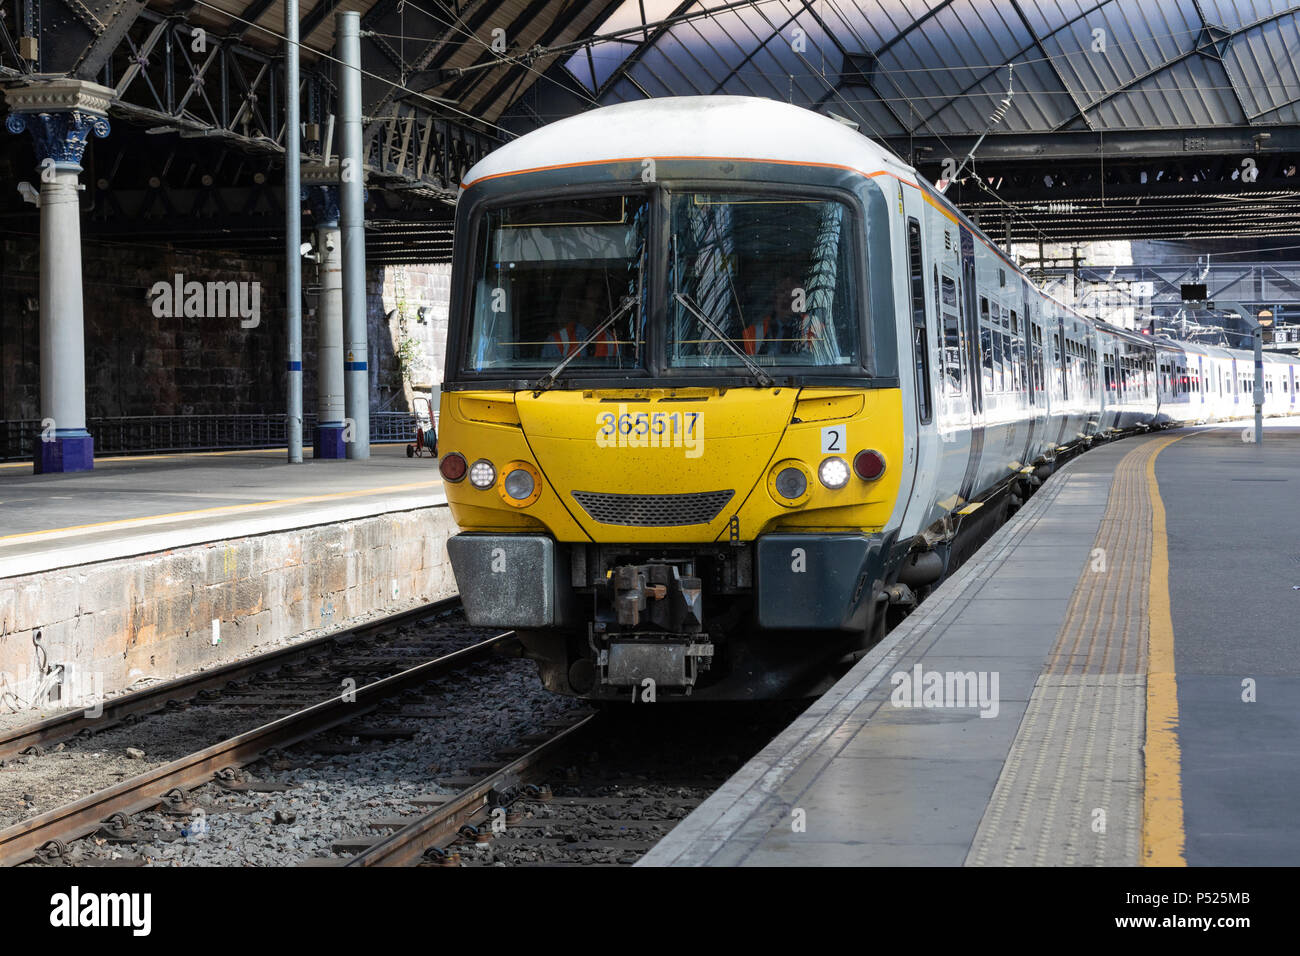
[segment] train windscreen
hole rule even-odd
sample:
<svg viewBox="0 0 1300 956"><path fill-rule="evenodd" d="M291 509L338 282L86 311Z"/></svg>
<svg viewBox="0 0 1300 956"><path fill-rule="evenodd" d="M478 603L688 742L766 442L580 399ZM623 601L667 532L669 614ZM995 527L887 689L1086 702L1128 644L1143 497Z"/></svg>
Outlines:
<svg viewBox="0 0 1300 956"><path fill-rule="evenodd" d="M852 216L842 202L796 196L687 192L673 194L670 200L668 338L668 366L675 368L714 368L746 365L835 367L859 365Z"/></svg>
<svg viewBox="0 0 1300 956"><path fill-rule="evenodd" d="M570 369L613 369L643 367L646 254L650 197L631 194L551 200L512 205L488 211L478 232L467 367L474 370L515 369L547 370L566 360Z"/></svg>

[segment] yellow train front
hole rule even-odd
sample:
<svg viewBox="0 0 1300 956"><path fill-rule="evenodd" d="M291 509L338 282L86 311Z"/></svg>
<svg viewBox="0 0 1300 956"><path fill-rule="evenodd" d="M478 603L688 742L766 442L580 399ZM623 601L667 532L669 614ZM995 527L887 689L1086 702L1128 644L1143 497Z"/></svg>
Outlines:
<svg viewBox="0 0 1300 956"><path fill-rule="evenodd" d="M904 432L887 228L865 226L890 221L885 190L853 168L726 155L767 131L725 127L729 111L682 120L682 101L659 101L638 110L602 110L543 128L494 153L467 174L457 216L450 331L440 422L441 471L460 532L447 545L469 620L519 631L549 690L595 699L753 699L811 693L827 681L833 662L880 634L884 591L908 549L888 529L900 501Z"/></svg>

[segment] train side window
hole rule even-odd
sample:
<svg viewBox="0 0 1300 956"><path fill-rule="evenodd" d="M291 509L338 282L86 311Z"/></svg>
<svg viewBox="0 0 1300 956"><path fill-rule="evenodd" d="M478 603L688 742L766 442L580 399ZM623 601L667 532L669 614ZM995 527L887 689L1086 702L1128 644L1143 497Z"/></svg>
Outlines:
<svg viewBox="0 0 1300 956"><path fill-rule="evenodd" d="M1034 391L1039 392L1043 391L1045 379L1042 334L1041 326L1037 323L1032 323L1031 329L1032 333L1031 344L1033 352L1032 358Z"/></svg>
<svg viewBox="0 0 1300 956"><path fill-rule="evenodd" d="M1009 310L1003 305L999 312L999 319L1001 330L1002 353L1003 355L1002 386L1005 391L1015 390L1013 350L1012 340L1009 331Z"/></svg>
<svg viewBox="0 0 1300 956"><path fill-rule="evenodd" d="M980 297L979 301L980 327L980 337L982 357L982 379L984 392L993 392L996 386L994 375L995 352L994 337L990 319L989 302L986 297Z"/></svg>
<svg viewBox="0 0 1300 956"><path fill-rule="evenodd" d="M1052 338L1053 356L1056 367L1060 372L1060 377L1062 393L1062 398L1068 398L1068 390L1066 382L1067 372L1066 362L1061 345L1061 338L1059 333L1054 333Z"/></svg>
<svg viewBox="0 0 1300 956"><path fill-rule="evenodd" d="M908 224L909 258L911 283L913 338L917 399L920 422L927 425L932 419L932 406L924 275L920 226L918 220L909 217Z"/></svg>
<svg viewBox="0 0 1300 956"><path fill-rule="evenodd" d="M999 328L995 328L994 332L995 346L995 373L996 385L999 391L1006 391L1010 387L1008 370L1010 366L1010 359L1008 353L1007 335Z"/></svg>
<svg viewBox="0 0 1300 956"><path fill-rule="evenodd" d="M1016 310L1010 310L1011 335L1010 344L1010 354L1012 366L1012 389L1019 391L1025 391L1023 346L1020 333L1019 318Z"/></svg>
<svg viewBox="0 0 1300 956"><path fill-rule="evenodd" d="M947 385L948 394L959 395L963 390L963 379L960 325L957 309L957 293L955 280L945 273L939 282L941 311L943 318L943 354L942 363L943 377Z"/></svg>

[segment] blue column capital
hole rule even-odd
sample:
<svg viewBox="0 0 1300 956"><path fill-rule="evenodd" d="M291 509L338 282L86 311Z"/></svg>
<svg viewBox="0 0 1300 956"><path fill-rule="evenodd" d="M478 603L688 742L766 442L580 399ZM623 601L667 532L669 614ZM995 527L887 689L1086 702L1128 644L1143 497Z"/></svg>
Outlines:
<svg viewBox="0 0 1300 956"><path fill-rule="evenodd" d="M32 135L39 165L48 160L52 160L56 169L81 172L80 164L89 135L104 138L108 136L111 128L106 116L75 109L63 111L13 113L6 118L6 128L12 133L19 134L25 131Z"/></svg>

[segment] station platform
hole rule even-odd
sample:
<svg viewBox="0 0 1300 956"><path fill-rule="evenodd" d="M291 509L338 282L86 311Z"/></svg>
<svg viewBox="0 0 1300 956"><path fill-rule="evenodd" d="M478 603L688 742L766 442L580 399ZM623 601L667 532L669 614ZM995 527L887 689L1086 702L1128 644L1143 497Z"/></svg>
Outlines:
<svg viewBox="0 0 1300 956"><path fill-rule="evenodd" d="M1294 419L1267 423L1263 445L1246 444L1241 425L1187 429L1127 439L1095 448L1066 465L950 579L778 737L674 829L639 865L1293 865L1300 863L1300 837L1294 826L1295 793L1300 792L1300 547L1294 515L1300 433Z"/></svg>
<svg viewBox="0 0 1300 956"><path fill-rule="evenodd" d="M184 454L99 459L93 472L31 475L29 463L0 467L0 703L11 709L41 699L36 690L61 672L67 685L75 677L96 695L124 690L142 679L168 679L228 661L258 649L415 604L451 597L457 592L444 544L455 529L433 458L406 458L404 445L376 445L369 460L286 462L286 450Z"/></svg>
<svg viewBox="0 0 1300 956"><path fill-rule="evenodd" d="M309 448L302 464L288 465L285 449L98 458L93 471L32 475L30 463L0 464L0 577L58 568L250 534L443 503L442 483L433 458L406 458L404 445L375 445L369 460L312 461Z"/></svg>

